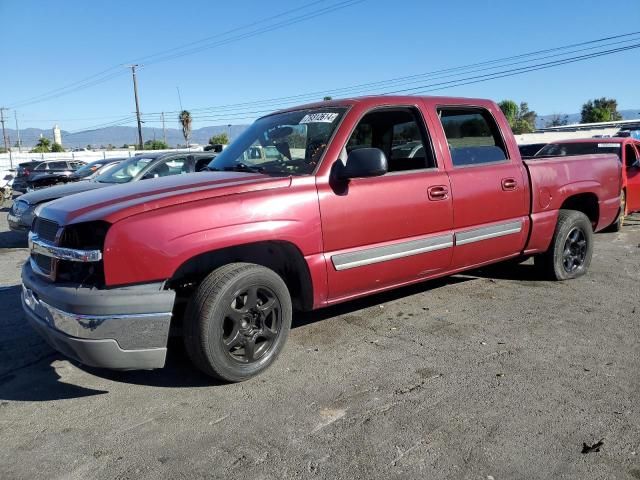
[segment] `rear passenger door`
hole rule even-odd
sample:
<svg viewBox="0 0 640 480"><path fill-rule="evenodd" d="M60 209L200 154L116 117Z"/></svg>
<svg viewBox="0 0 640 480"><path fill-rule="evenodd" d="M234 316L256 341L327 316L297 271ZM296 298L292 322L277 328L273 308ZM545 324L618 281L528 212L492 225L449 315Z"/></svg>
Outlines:
<svg viewBox="0 0 640 480"><path fill-rule="evenodd" d="M528 177L519 158L509 158L509 151L498 124L489 110L482 107L439 106L436 111L444 143L442 150L448 161L448 170L453 200L455 243L452 268L463 268L518 254L524 247L528 229Z"/></svg>

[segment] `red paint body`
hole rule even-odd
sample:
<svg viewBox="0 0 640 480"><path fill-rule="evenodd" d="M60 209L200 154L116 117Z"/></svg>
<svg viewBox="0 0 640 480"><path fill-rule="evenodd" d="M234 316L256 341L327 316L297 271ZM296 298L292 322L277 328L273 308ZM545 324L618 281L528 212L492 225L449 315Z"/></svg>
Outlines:
<svg viewBox="0 0 640 480"><path fill-rule="evenodd" d="M636 167L630 167L633 160L640 159L640 140L629 137L615 137L611 138L594 138L570 140L550 142L551 144L576 143L581 143L602 144L607 143L620 145L621 149L621 160L623 167L621 170L621 181L622 189L626 195L626 214L640 211L640 168Z"/></svg>
<svg viewBox="0 0 640 480"><path fill-rule="evenodd" d="M274 179L261 174L206 172L168 177L83 193L81 209L72 196L49 204L46 214L63 225L100 219L110 223L103 254L107 287L170 279L182 264L199 254L228 247L269 240L288 242L300 250L308 266L313 288L313 308L317 308L386 289L441 276L520 255L538 253L547 250L554 231L559 207L572 195L589 193L597 197L599 213L593 228L600 230L615 221L619 205L620 167L616 155L572 157L523 162L507 121L494 103L486 100L406 97L374 97L324 102L315 106L348 106L348 110L313 175ZM351 179L346 194L338 195L329 183L331 166L338 159L354 127L366 112L381 106L415 106L421 113L435 152L438 168L389 173L380 177ZM486 108L496 119L509 155L508 161L465 168L453 168L446 139L435 109L439 106L473 106ZM509 222L521 222L522 228L519 233L338 271L330 257L343 253L384 246L417 238L422 239ZM448 197L433 202L428 193L431 187L447 188Z"/></svg>

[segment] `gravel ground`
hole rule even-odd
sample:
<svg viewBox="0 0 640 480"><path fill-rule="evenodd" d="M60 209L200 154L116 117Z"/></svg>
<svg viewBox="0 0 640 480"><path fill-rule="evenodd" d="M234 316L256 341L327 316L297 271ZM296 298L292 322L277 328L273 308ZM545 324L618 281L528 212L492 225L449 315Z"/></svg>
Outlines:
<svg viewBox="0 0 640 480"><path fill-rule="evenodd" d="M619 234L598 234L590 274L573 282L553 283L536 279L529 264L496 267L421 285L297 317L285 351L269 372L243 384L220 385L193 371L179 343L172 345L167 368L148 372L108 372L77 366L52 351L26 324L19 306L19 268L27 256L25 238L8 231L4 212L0 223L0 479L170 478L318 478L623 479L640 479L640 285L640 216L633 217ZM602 441L600 450L582 454L583 446Z"/></svg>

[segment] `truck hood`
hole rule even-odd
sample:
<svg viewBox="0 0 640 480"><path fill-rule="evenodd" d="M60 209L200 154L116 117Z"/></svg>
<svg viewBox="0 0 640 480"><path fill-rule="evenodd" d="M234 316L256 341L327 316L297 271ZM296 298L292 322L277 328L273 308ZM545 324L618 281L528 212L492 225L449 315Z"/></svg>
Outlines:
<svg viewBox="0 0 640 480"><path fill-rule="evenodd" d="M90 191L49 202L38 215L56 222L60 225L99 220L113 223L133 215L166 207L195 201L248 192L287 187L292 183L290 177L271 177L261 174L237 172L199 172L128 183L105 188L95 188ZM82 184L96 182L81 182Z"/></svg>
<svg viewBox="0 0 640 480"><path fill-rule="evenodd" d="M31 205L35 205L71 195L113 185L110 184L87 181L86 182L70 183L63 185L53 186L33 191L20 196L19 199L27 202Z"/></svg>

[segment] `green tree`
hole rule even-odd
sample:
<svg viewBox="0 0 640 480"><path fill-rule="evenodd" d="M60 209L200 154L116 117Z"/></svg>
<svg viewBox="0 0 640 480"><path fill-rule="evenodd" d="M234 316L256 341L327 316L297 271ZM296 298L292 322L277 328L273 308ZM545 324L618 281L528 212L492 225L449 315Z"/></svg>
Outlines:
<svg viewBox="0 0 640 480"><path fill-rule="evenodd" d="M568 115L564 114L554 114L545 122L545 126L548 127L563 126L568 124Z"/></svg>
<svg viewBox="0 0 640 480"><path fill-rule="evenodd" d="M168 149L169 147L166 143L160 140L147 140L144 144L144 150L161 150Z"/></svg>
<svg viewBox="0 0 640 480"><path fill-rule="evenodd" d="M192 117L189 111L185 110L180 112L178 118L180 123L182 127L183 135L187 147L189 147L189 139L191 135L192 127Z"/></svg>
<svg viewBox="0 0 640 480"><path fill-rule="evenodd" d="M324 101L328 101L332 100L332 97L330 96L324 96L323 99Z"/></svg>
<svg viewBox="0 0 640 480"><path fill-rule="evenodd" d="M535 125L537 117L537 113L529 109L527 102L521 102L519 106L514 100L503 100L498 104L505 116L514 134L530 133L535 131Z"/></svg>
<svg viewBox="0 0 640 480"><path fill-rule="evenodd" d="M519 111L517 103L511 100L502 100L498 105L507 119L510 125L511 125L517 120Z"/></svg>
<svg viewBox="0 0 640 480"><path fill-rule="evenodd" d="M31 151L31 153L47 153L51 151L51 143L49 139L44 137L41 137L36 145Z"/></svg>
<svg viewBox="0 0 640 480"><path fill-rule="evenodd" d="M51 152L64 152L65 150L62 145L57 143L53 143L51 147Z"/></svg>
<svg viewBox="0 0 640 480"><path fill-rule="evenodd" d="M227 133L222 133L212 136L209 140L209 144L213 145L217 144L221 144L225 145L229 144L229 139Z"/></svg>
<svg viewBox="0 0 640 480"><path fill-rule="evenodd" d="M581 112L581 123L592 123L614 121L622 120L622 116L617 109L617 100L604 97L592 100L590 100L584 104L583 104Z"/></svg>

